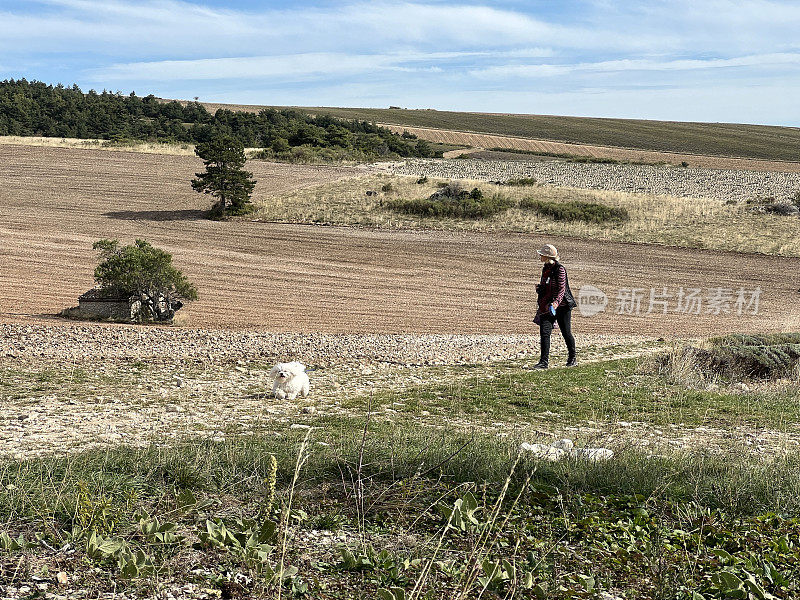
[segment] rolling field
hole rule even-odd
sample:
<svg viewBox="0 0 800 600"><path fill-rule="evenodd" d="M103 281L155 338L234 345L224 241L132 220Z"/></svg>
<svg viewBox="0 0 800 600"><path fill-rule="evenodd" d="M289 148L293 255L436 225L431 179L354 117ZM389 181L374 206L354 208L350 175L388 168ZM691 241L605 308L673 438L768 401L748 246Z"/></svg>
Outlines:
<svg viewBox="0 0 800 600"><path fill-rule="evenodd" d="M800 161L800 128L720 123L700 123L539 115L527 115L390 109L321 107L273 107L278 108L294 108L312 114L329 114L339 118L367 120L379 123L409 127L471 132L593 146L607 146L679 154L750 158L771 161ZM213 103L203 103L210 112L220 108L255 111L266 107L255 105L229 105Z"/></svg>
<svg viewBox="0 0 800 600"><path fill-rule="evenodd" d="M400 133L407 131L423 139L436 143L469 146L473 148L522 150L528 152L572 155L612 159L622 162L665 163L672 165L679 165L685 161L692 167L761 171L790 172L795 173L800 172L800 162L781 161L673 152L641 150L620 147L591 145L479 133L440 129L404 126L391 124L382 124L391 130ZM465 153L456 150L449 153L452 157Z"/></svg>
<svg viewBox="0 0 800 600"><path fill-rule="evenodd" d="M0 317L5 321L50 320L59 310L76 304L77 296L90 287L96 258L90 244L101 237L116 237L127 242L141 236L173 253L176 263L199 286L200 300L183 311L186 324L197 327L369 333L531 333L534 285L539 269L534 250L547 240L561 247L575 293L589 283L609 294L608 311L580 321L575 328L586 333L632 333L682 337L731 331L796 329L800 307L797 275L800 259L561 238L540 234L391 231L239 221L214 223L201 218L200 210L208 207L208 199L192 192L188 182L201 163L193 157L6 145L0 147L0 160L10 166L0 174L0 235L4 241ZM671 314L647 314L650 288L671 293L673 303L680 287L700 287L706 295L714 289L753 289L760 286L764 298L758 316L734 313ZM259 182L256 201L265 202L273 194L364 173L351 168L289 166L255 161L249 164ZM627 314L618 299L634 288L644 295L639 313Z"/></svg>
<svg viewBox="0 0 800 600"><path fill-rule="evenodd" d="M0 154L0 415L0 596L7 598L290 598L626 598L690 600L739 597L797 599L800 557L797 519L800 418L797 377L758 382L701 377L683 353L688 338L731 332L790 331L800 329L800 258L605 241L592 229L564 238L545 232L474 231L332 226L280 222L298 212L363 217L364 187L400 194L423 183L367 168L303 166L252 161L258 211L246 219L213 223L202 218L210 198L193 193L188 182L202 164L193 156L2 143ZM92 285L93 242L101 237L144 238L174 254L176 264L198 285L201 299L182 310L174 328L71 322L53 316ZM531 321L539 264L534 250L546 241L560 247L574 293L591 284L608 294L608 309L591 317L574 314L579 366L531 371L538 356L538 329ZM719 199L669 198L663 196L540 186L537 193L639 202L641 213L675 214L680 224L720 225L714 245L733 232ZM675 310L676 294L698 287L705 303L715 290L761 290L758 314L714 311L711 303L692 316ZM272 364L295 358L309 366L312 395L281 402L270 395ZM784 223L760 220L777 240L790 236ZM555 332L551 366L563 365L564 343ZM669 311L648 302L666 297ZM638 310L620 298L639 296Z"/></svg>

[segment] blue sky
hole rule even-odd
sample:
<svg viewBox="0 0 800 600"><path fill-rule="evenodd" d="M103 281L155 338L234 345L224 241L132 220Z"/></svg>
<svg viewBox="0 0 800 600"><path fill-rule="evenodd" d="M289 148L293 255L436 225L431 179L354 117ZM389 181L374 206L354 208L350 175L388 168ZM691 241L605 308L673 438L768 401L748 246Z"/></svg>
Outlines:
<svg viewBox="0 0 800 600"><path fill-rule="evenodd" d="M643 2L596 0L473 2L416 1L412 2L296 2L137 0L0 0L0 79L23 77L90 88L210 101L261 104L432 108L436 109L755 123L800 126L800 2L756 0L678 0Z"/></svg>

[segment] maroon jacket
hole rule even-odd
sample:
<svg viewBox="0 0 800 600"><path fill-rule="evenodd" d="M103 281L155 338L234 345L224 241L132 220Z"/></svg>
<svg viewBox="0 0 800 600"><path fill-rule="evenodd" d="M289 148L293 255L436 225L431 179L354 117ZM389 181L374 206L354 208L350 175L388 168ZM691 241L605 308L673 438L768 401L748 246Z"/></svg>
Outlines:
<svg viewBox="0 0 800 600"><path fill-rule="evenodd" d="M543 266L540 283L537 287L538 299L538 306L539 314L546 314L549 310L549 305L555 303L557 308L567 306L572 307L576 305L569 288L566 270L559 262L548 263Z"/></svg>

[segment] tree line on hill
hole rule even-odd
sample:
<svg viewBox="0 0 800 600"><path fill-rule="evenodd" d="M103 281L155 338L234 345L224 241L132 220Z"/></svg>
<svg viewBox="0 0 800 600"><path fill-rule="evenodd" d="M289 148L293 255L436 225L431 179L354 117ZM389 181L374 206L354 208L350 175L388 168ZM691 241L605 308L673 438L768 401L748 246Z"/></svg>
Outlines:
<svg viewBox="0 0 800 600"><path fill-rule="evenodd" d="M435 154L427 142L407 133L400 135L366 121L340 119L326 115L310 116L294 110L264 109L257 113L221 109L212 114L198 102L163 101L152 95L142 97L105 91L98 93L92 90L85 94L78 86L50 85L36 81L8 79L0 82L0 135L90 138L125 141L132 140L167 142L207 143L221 136L231 136L246 147L264 148L264 157L290 158L301 154L296 149L305 149L307 155L325 157L429 157Z"/></svg>

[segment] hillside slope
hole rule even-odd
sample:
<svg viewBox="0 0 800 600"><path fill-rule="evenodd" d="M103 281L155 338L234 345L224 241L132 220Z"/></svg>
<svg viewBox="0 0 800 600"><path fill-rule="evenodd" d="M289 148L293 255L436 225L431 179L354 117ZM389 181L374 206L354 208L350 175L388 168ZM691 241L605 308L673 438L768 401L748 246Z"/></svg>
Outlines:
<svg viewBox="0 0 800 600"><path fill-rule="evenodd" d="M374 230L365 228L327 227L244 221L215 222L201 218L209 203L192 191L188 182L201 163L196 157L4 145L0 147L0 162L11 167L0 172L0 236L4 261L0 291L0 321L29 323L45 319L76 302L77 296L92 286L96 254L91 248L93 241L105 237L129 241L139 236L172 253L177 264L198 287L201 297L180 314L190 323L202 327L338 333L534 333L532 292L538 271L537 248L547 241L562 249L575 293L588 284L608 293L608 311L575 323L581 334L628 334L685 337L735 331L786 331L798 327L800 259L570 238L541 234ZM692 315L674 312L678 290L688 282L704 289L761 289L763 301L758 315L729 313ZM260 184L256 193L278 193L364 173L354 168L285 165L253 160L250 166ZM636 289L642 294L642 313L648 310L649 289L672 294L670 314L616 314L618 294Z"/></svg>
<svg viewBox="0 0 800 600"><path fill-rule="evenodd" d="M530 138L572 143L619 147L653 151L791 161L800 161L800 128L726 123L705 123L535 115L479 113L424 110L322 107L291 107L310 114L324 114L347 119L361 119L380 123ZM212 112L218 108L255 111L266 107L254 105L231 105L203 103Z"/></svg>

